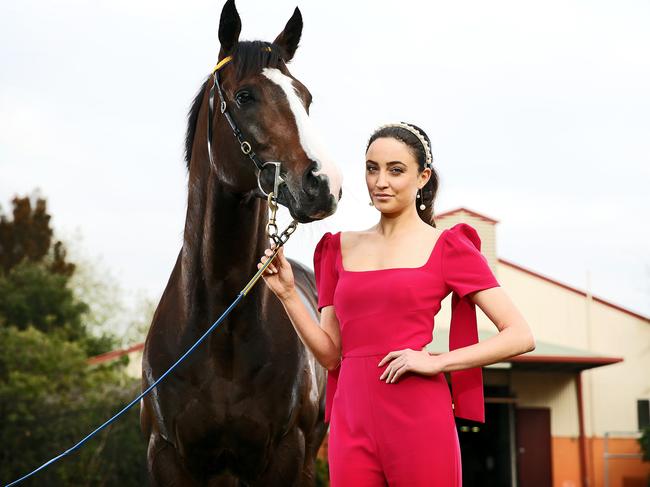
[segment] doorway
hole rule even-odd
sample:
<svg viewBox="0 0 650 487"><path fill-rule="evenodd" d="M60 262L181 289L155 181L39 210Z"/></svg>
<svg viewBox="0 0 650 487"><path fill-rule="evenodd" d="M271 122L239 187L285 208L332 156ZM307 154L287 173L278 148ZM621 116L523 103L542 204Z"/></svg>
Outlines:
<svg viewBox="0 0 650 487"><path fill-rule="evenodd" d="M551 431L550 408L516 408L516 425L517 465L517 477L519 485L534 487L552 487Z"/></svg>
<svg viewBox="0 0 650 487"><path fill-rule="evenodd" d="M486 402L485 407L485 416L486 420L484 424L460 419L456 421L462 456L463 485L487 487L512 487L512 473L511 432L510 409L514 406L506 402L498 402L494 403ZM486 397L491 393L486 387Z"/></svg>

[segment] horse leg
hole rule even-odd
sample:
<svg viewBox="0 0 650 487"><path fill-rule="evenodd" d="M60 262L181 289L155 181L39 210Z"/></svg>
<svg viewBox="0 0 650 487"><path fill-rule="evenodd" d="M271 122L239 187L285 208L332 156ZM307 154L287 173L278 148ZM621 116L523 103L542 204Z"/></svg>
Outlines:
<svg viewBox="0 0 650 487"><path fill-rule="evenodd" d="M307 442L306 454L302 468L301 476L300 487L314 487L316 479L315 474L317 453L322 443L323 437L324 436L323 427L327 429L327 425L321 422L321 424L317 426L313 432L311 437Z"/></svg>
<svg viewBox="0 0 650 487"><path fill-rule="evenodd" d="M215 477L211 478L205 485L207 487L248 487L248 484L241 481L233 475L229 473L225 473Z"/></svg>
<svg viewBox="0 0 650 487"><path fill-rule="evenodd" d="M223 474L215 478L211 478L206 485L206 487L248 487L248 484L243 482L233 475L228 473Z"/></svg>
<svg viewBox="0 0 650 487"><path fill-rule="evenodd" d="M316 479L315 474L315 458L305 457L304 462L301 473L299 487L314 487Z"/></svg>
<svg viewBox="0 0 650 487"><path fill-rule="evenodd" d="M279 444L273 450L273 455L269 465L260 478L250 484L250 487L297 487L304 484L300 481L303 468L305 452L305 439L303 433L298 426L294 426L281 440Z"/></svg>
<svg viewBox="0 0 650 487"><path fill-rule="evenodd" d="M147 454L149 477L149 485L152 487L185 487L198 486L199 484L187 471L183 465L173 445L165 440L154 432L150 437Z"/></svg>

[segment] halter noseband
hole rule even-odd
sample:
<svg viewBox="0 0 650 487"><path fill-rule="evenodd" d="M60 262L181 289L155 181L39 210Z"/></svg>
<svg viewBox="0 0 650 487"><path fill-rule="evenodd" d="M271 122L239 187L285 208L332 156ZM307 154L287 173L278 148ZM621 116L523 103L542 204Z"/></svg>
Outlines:
<svg viewBox="0 0 650 487"><path fill-rule="evenodd" d="M269 194L262 188L261 176L267 164L275 165L274 171L275 172L273 194L277 199L279 185L285 183L284 179L280 175L280 162L262 162L253 150L251 144L245 140L244 136L235 123L228 111L226 101L221 88L219 80L219 73L220 69L233 60L232 56L228 56L221 59L212 71L213 82L209 94L208 130L207 139L207 145L210 162L213 169L216 169L211 148L212 130L212 126L214 114L214 100L215 88L218 94L220 102L220 112L224 115L240 145L240 149L255 165L257 169L257 178L258 186L264 198L268 198ZM264 50L271 51L271 47L265 47Z"/></svg>

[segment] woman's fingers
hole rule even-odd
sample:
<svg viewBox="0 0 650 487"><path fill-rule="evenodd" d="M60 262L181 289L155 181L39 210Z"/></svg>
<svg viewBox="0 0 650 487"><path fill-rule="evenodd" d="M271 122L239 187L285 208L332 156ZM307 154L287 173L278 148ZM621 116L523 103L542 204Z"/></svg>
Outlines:
<svg viewBox="0 0 650 487"><path fill-rule="evenodd" d="M266 274L276 274L280 271L278 269L289 263L284 256L284 249L281 245L275 258L274 262L267 267ZM276 246L273 243L270 248L265 249L264 254L261 259L261 264L258 264L258 270L268 260L273 253Z"/></svg>
<svg viewBox="0 0 650 487"><path fill-rule="evenodd" d="M268 249L265 250L265 254L261 259L261 264L258 264L258 270L266 262L270 257L268 256L272 255L272 251ZM274 263L272 263L267 267L266 272L270 274L273 273L277 274L278 270Z"/></svg>
<svg viewBox="0 0 650 487"><path fill-rule="evenodd" d="M265 272L267 275L276 274L279 272L271 266L268 266L265 271ZM263 263L258 263L257 266L258 270L259 269L263 266Z"/></svg>
<svg viewBox="0 0 650 487"><path fill-rule="evenodd" d="M284 256L284 248L282 245L279 249L275 259L275 263L276 261L278 265L278 267L283 267L288 264L289 264L286 260Z"/></svg>
<svg viewBox="0 0 650 487"><path fill-rule="evenodd" d="M282 264L288 263L284 255L284 246L281 246L278 252L277 257L281 263Z"/></svg>
<svg viewBox="0 0 650 487"><path fill-rule="evenodd" d="M284 256L284 248L285 247L281 246L280 247L273 263L277 263L277 267L281 268L287 266L285 265L290 265ZM276 248L275 244L271 244L271 249L267 249L268 255L272 255L275 248Z"/></svg>
<svg viewBox="0 0 650 487"><path fill-rule="evenodd" d="M390 364L385 370L380 377L380 380L386 379L385 382L388 383L395 383L400 376L408 369L406 362L399 363L396 361Z"/></svg>

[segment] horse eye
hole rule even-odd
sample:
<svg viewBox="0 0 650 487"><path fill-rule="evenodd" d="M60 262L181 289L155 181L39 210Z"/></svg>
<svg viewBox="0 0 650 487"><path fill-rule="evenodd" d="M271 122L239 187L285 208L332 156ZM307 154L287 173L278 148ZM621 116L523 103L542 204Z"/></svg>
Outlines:
<svg viewBox="0 0 650 487"><path fill-rule="evenodd" d="M252 101L253 101L253 97L252 97L251 93L245 90L242 90L235 95L235 99L236 101L239 105L243 105Z"/></svg>

